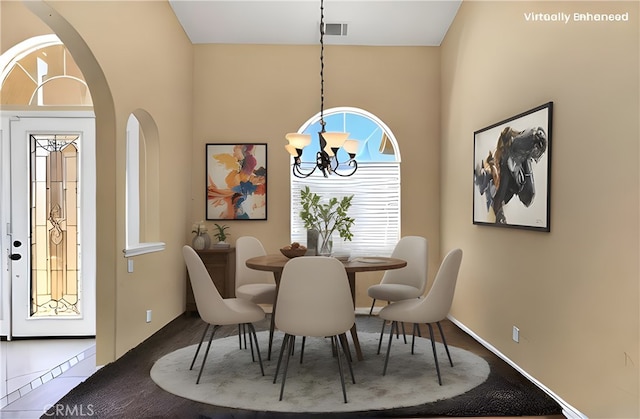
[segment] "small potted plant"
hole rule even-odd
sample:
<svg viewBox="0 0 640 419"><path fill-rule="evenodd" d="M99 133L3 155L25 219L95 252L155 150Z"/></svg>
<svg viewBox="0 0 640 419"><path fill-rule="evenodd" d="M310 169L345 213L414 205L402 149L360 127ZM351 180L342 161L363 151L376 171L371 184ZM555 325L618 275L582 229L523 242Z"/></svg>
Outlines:
<svg viewBox="0 0 640 419"><path fill-rule="evenodd" d="M214 236L218 241L219 242L213 245L216 247L229 247L230 245L226 241L227 236L230 234L225 231L230 227L226 225L221 225L216 223L214 224L216 232L215 231Z"/></svg>
<svg viewBox="0 0 640 419"><path fill-rule="evenodd" d="M350 230L355 221L354 218L349 217L347 213L351 205L353 195L345 196L340 199L334 197L330 198L328 202L322 203L320 196L310 191L309 187L305 186L301 191L301 200L302 208L300 216L304 223L305 228L317 230L320 238L320 245L318 250L318 254L323 255L330 255L332 250L332 234L337 230L341 238L351 241L353 235Z"/></svg>

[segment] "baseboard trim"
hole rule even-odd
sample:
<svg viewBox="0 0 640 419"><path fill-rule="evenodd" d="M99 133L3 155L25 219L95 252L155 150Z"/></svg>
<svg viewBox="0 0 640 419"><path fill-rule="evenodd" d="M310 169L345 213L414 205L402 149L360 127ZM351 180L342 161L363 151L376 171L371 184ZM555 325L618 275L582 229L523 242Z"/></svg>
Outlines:
<svg viewBox="0 0 640 419"><path fill-rule="evenodd" d="M484 340L474 332L454 317L449 314L448 319L463 330L487 349L506 362L512 367L522 374L526 378L555 400L562 408L562 414L569 419L588 419L587 416L582 413L566 402L556 394L543 384L528 373L518 365L507 357L493 346Z"/></svg>

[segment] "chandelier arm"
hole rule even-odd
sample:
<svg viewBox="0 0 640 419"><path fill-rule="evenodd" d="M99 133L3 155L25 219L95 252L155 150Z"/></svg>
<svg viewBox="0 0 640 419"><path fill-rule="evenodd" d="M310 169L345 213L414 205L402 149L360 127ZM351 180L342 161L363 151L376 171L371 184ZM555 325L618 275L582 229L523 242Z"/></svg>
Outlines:
<svg viewBox="0 0 640 419"><path fill-rule="evenodd" d="M301 164L294 164L292 167L292 172L295 177L300 178L306 178L310 176L314 173L317 168L317 166L313 166L313 169L307 173L305 173L301 170L300 165Z"/></svg>
<svg viewBox="0 0 640 419"><path fill-rule="evenodd" d="M344 177L348 177L354 174L357 170L357 161L350 159L350 160L342 164L352 167L352 168L353 169L348 172L342 172L338 171L338 165L333 171L333 173L339 176Z"/></svg>

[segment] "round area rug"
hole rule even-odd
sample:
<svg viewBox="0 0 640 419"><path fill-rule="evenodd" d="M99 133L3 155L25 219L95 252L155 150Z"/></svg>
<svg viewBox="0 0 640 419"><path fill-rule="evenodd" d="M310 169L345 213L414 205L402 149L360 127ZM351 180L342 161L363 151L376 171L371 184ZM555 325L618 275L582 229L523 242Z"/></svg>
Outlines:
<svg viewBox="0 0 640 419"><path fill-rule="evenodd" d="M199 384L196 383L206 344L202 348L193 370L188 370L198 345L182 348L166 355L156 362L150 372L152 380L164 390L187 399L214 405L257 411L292 412L347 412L381 410L414 406L452 397L466 392L483 383L489 375L490 367L484 359L463 349L449 346L454 367L450 366L444 346L438 342L436 347L442 378L442 387L438 383L430 339L416 338L415 351L411 355L411 337L407 336L407 344L394 336L386 376L382 375L388 338L386 333L380 355L376 355L379 334L358 332L364 358L361 362L354 359L353 368L356 384L352 383L348 369L343 362L348 403L344 403L337 361L333 354L329 338L306 338L303 363L299 363L301 338L296 339L295 354L290 358L283 400L279 401L284 362L280 369L277 382L273 383L282 337L280 333L274 338L273 353L270 361L265 360L268 343L268 332L259 332L258 336L266 376L261 375L258 362L251 362L250 348L240 350L237 336L214 340Z"/></svg>

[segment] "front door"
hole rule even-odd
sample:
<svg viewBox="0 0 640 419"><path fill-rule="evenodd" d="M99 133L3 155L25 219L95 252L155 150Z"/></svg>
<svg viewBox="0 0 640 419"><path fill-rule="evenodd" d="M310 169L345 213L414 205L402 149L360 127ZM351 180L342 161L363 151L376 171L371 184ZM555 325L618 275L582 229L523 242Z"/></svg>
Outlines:
<svg viewBox="0 0 640 419"><path fill-rule="evenodd" d="M25 113L8 116L3 113L3 132L8 129L10 149L10 213L7 221L9 256L7 278L10 282L10 335L14 337L55 336L95 336L95 158L95 119L92 112Z"/></svg>

